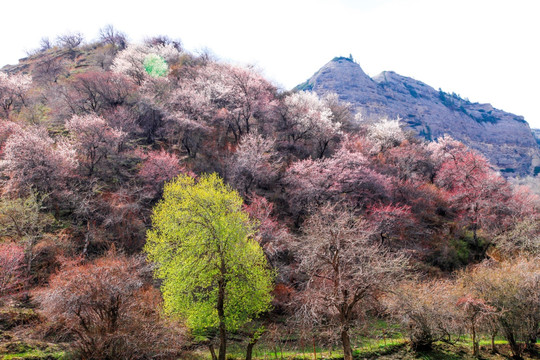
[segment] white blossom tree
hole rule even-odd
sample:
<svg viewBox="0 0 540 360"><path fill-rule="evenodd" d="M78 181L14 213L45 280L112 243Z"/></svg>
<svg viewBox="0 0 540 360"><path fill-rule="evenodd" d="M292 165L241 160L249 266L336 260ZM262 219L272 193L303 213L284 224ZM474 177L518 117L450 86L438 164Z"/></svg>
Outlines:
<svg viewBox="0 0 540 360"><path fill-rule="evenodd" d="M30 76L21 74L14 74L10 75L0 71L0 110L2 115L8 118L14 107L24 105L25 103L25 97L32 84L32 80Z"/></svg>
<svg viewBox="0 0 540 360"><path fill-rule="evenodd" d="M368 127L368 136L374 143L374 147L372 148L372 152L377 153L400 145L406 138L405 134L399 123L399 119L393 120L383 119L373 124Z"/></svg>
<svg viewBox="0 0 540 360"><path fill-rule="evenodd" d="M96 166L117 150L119 145L124 139L126 134L120 130L111 128L104 119L96 115L89 115L79 116L75 115L66 123L66 127L73 137L75 147L81 158L81 162L88 172L87 176L92 176L96 170Z"/></svg>
<svg viewBox="0 0 540 360"><path fill-rule="evenodd" d="M153 65L157 57L162 59L167 64L171 64L177 62L181 54L179 50L172 44L161 44L157 45L141 44L131 44L124 50L118 53L112 64L111 71L123 74L131 78L136 84L141 85L145 80L150 78L152 72L145 68L145 62L149 65Z"/></svg>
<svg viewBox="0 0 540 360"><path fill-rule="evenodd" d="M251 192L253 186L268 186L275 181L280 163L280 159L275 149L275 141L272 139L267 139L256 133L250 133L243 138L239 145L236 153L233 157L229 167L230 171L230 181L244 196Z"/></svg>
<svg viewBox="0 0 540 360"><path fill-rule="evenodd" d="M287 96L284 100L284 107L279 131L280 130L289 143L296 145L303 143L313 155L316 159L323 157L331 141L342 134L341 129L341 123L335 120L331 110L317 94L308 92L298 92Z"/></svg>

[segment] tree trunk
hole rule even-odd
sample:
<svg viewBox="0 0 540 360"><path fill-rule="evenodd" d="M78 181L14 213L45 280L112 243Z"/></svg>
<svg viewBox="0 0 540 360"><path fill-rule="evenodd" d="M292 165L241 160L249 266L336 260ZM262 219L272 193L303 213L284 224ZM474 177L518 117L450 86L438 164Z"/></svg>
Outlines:
<svg viewBox="0 0 540 360"><path fill-rule="evenodd" d="M479 244L477 232L477 225L475 222L472 227L473 233L473 239L474 245L476 249L475 249L476 251L479 247Z"/></svg>
<svg viewBox="0 0 540 360"><path fill-rule="evenodd" d="M512 357L515 359L522 359L521 352L521 346L519 345L515 339L514 334L508 332L508 331L504 331L506 332L506 338L510 347L512 353Z"/></svg>
<svg viewBox="0 0 540 360"><path fill-rule="evenodd" d="M529 334L526 341L526 350L530 353L532 354L537 352L535 344L536 344L537 340L537 339L536 335Z"/></svg>
<svg viewBox="0 0 540 360"><path fill-rule="evenodd" d="M497 351L495 343L496 332L493 332L491 335L491 343L492 353L497 353Z"/></svg>
<svg viewBox="0 0 540 360"><path fill-rule="evenodd" d="M34 248L37 242L36 236L30 235L31 239L30 239L27 252L28 256L27 271L28 276L30 276L32 268L32 264L34 259Z"/></svg>
<svg viewBox="0 0 540 360"><path fill-rule="evenodd" d="M221 279L218 284L219 290L218 288L218 293L217 308L219 320L219 336L220 340L219 349L219 360L225 360L226 356L226 331L224 309L225 287L225 280Z"/></svg>
<svg viewBox="0 0 540 360"><path fill-rule="evenodd" d="M253 348L255 344L251 343L248 343L246 351L246 360L252 360L252 354Z"/></svg>
<svg viewBox="0 0 540 360"><path fill-rule="evenodd" d="M350 341L350 339L347 328L343 328L341 332L341 337L343 348L344 356L344 360L352 360L353 358L352 353L352 349Z"/></svg>
<svg viewBox="0 0 540 360"><path fill-rule="evenodd" d="M473 321L472 328L472 333L473 351L473 355L474 357L478 357L479 355L479 346L478 342L476 338L476 330Z"/></svg>
<svg viewBox="0 0 540 360"><path fill-rule="evenodd" d="M209 349L211 354L212 360L217 360L217 358L214 347L213 348L213 344L210 343L209 345Z"/></svg>
<svg viewBox="0 0 540 360"><path fill-rule="evenodd" d="M253 339L248 343L246 351L246 360L252 360L252 355L253 349L255 345L258 341L259 337L255 338L251 338Z"/></svg>

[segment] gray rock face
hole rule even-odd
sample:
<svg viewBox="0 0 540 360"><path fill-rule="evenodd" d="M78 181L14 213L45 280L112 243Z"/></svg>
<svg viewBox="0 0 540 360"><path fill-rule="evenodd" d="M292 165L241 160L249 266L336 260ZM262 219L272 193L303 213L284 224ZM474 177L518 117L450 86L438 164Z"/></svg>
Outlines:
<svg viewBox="0 0 540 360"><path fill-rule="evenodd" d="M324 66L307 81L295 88L299 90L313 91L319 94L335 92L341 100L351 103L357 112L361 113L366 120L373 120L381 117L400 118L405 125L427 139L434 140L447 134L484 154L504 175L527 175L540 171L540 149L527 122L522 117L493 108L490 104L473 103L456 95L438 91L419 81L387 70L371 79L352 58L335 58Z"/></svg>
<svg viewBox="0 0 540 360"><path fill-rule="evenodd" d="M536 140L536 141L539 145L540 147L540 129L531 129L534 137Z"/></svg>

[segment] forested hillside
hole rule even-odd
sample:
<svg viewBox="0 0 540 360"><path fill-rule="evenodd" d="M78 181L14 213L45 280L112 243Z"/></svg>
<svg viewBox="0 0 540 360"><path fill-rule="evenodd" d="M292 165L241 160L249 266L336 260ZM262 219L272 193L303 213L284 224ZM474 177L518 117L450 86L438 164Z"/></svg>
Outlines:
<svg viewBox="0 0 540 360"><path fill-rule="evenodd" d="M393 356L397 358L443 350L440 346L454 346L468 356L490 356L489 350L518 358L537 358L540 320L540 200L527 186L511 184L497 172L484 156L448 136L428 142L403 129L398 121L385 119L367 124L355 120L349 104L340 102L337 95L282 91L253 68L223 63L208 54L194 54L184 50L180 42L163 36L150 38L140 44L128 44L125 35L110 26L102 29L98 40L86 43L79 34L62 35L54 42L43 39L42 47L16 65L3 67L0 79L0 356L5 358L156 359L250 358L323 356L340 358Z"/></svg>

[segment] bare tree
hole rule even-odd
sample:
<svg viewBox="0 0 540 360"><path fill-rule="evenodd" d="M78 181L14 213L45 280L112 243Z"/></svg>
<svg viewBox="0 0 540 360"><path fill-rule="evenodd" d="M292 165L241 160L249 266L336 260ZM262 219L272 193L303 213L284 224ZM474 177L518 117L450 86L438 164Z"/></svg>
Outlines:
<svg viewBox="0 0 540 360"><path fill-rule="evenodd" d="M459 297L456 293L454 283L450 281L441 280L423 281L406 281L401 283L392 294L384 299L386 307L394 317L406 327L412 348L416 350L426 350L431 349L434 342L439 341L451 342L451 336L459 330L458 318L459 318L456 304Z"/></svg>
<svg viewBox="0 0 540 360"><path fill-rule="evenodd" d="M64 59L60 56L53 55L49 54L45 54L40 57L39 61L35 63L33 70L33 79L37 82L43 85L51 82L56 83L61 76L68 76L67 65Z"/></svg>
<svg viewBox="0 0 540 360"><path fill-rule="evenodd" d="M40 41L40 44L39 51L46 51L52 48L52 43L49 38L50 37L42 37Z"/></svg>
<svg viewBox="0 0 540 360"><path fill-rule="evenodd" d="M498 313L494 307L489 305L484 299L477 298L468 294L467 294L458 300L457 305L460 308L462 320L464 324L469 330L472 337L473 349L473 355L478 358L479 354L479 341L477 336L479 327L484 321L489 324L490 319L498 315Z"/></svg>
<svg viewBox="0 0 540 360"><path fill-rule="evenodd" d="M82 33L78 32L76 33L67 33L57 36L56 40L57 46L71 50L72 50L76 48L81 45L84 40L84 37Z"/></svg>
<svg viewBox="0 0 540 360"><path fill-rule="evenodd" d="M484 300L498 312L497 320L498 326L502 334L508 342L514 359L522 359L523 343L528 351L535 351L535 347L540 331L540 264L539 257L529 257L531 258L517 257L505 262L485 262L462 274L461 280L472 295Z"/></svg>
<svg viewBox="0 0 540 360"><path fill-rule="evenodd" d="M116 29L110 24L109 24L99 30L99 38L102 43L112 45L120 50L126 49L127 44L127 38L125 33L121 32Z"/></svg>
<svg viewBox="0 0 540 360"><path fill-rule="evenodd" d="M181 51L182 51L182 44L180 40L178 39L172 39L169 37L165 35L157 35L148 38L144 40L145 44L152 46L161 46L172 45L176 50Z"/></svg>
<svg viewBox="0 0 540 360"><path fill-rule="evenodd" d="M370 242L372 232L366 221L358 218L349 209L340 209L334 206L321 207L318 212L306 221L303 228L304 236L298 239L295 246L300 262L301 269L308 277L302 295L302 313L309 321L320 322L333 322L339 327L345 360L352 360L352 349L349 333L362 304L368 303L391 287L404 273L407 261L405 257L392 254L380 245Z"/></svg>

